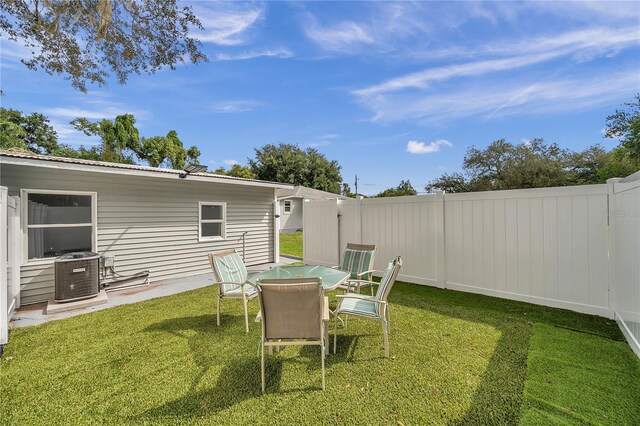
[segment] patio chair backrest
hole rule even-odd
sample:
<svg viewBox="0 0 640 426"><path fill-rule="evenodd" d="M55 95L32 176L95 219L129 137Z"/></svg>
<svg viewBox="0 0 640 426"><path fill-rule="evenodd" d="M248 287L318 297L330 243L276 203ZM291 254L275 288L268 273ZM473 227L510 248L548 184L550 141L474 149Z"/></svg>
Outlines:
<svg viewBox="0 0 640 426"><path fill-rule="evenodd" d="M389 294L396 280L400 270L402 266L402 261L399 255L393 261L389 263L380 281L375 298L379 300L382 300L386 301Z"/></svg>
<svg viewBox="0 0 640 426"><path fill-rule="evenodd" d="M261 307L264 336L266 340L281 339L310 339L319 340L322 336L322 320L324 299L323 295L322 282L320 278L298 278L294 279L268 279L258 281L259 298Z"/></svg>
<svg viewBox="0 0 640 426"><path fill-rule="evenodd" d="M214 274L217 283L221 283L220 288L221 294L238 289L240 285L246 282L248 275L246 267L242 259L234 249L209 254L210 261ZM236 284L228 284L230 283L238 283Z"/></svg>
<svg viewBox="0 0 640 426"><path fill-rule="evenodd" d="M361 278L356 275L366 271L373 270L373 266L376 247L375 245L367 245L348 243L343 256L340 269L351 273L350 278L353 279L358 279L371 280L371 273Z"/></svg>

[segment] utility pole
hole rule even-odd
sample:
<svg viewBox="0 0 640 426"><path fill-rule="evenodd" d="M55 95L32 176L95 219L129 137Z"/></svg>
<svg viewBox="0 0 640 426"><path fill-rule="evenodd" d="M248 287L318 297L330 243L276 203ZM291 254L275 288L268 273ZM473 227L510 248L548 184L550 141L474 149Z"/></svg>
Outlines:
<svg viewBox="0 0 640 426"><path fill-rule="evenodd" d="M358 195L358 177L359 176L355 175L355 193L357 197Z"/></svg>

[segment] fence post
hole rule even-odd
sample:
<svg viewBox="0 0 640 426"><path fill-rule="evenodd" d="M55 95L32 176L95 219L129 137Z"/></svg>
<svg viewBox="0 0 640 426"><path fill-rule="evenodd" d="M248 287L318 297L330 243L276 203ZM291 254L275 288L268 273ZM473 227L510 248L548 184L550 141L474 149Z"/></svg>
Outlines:
<svg viewBox="0 0 640 426"><path fill-rule="evenodd" d="M444 191L439 191L435 194L436 204L436 233L437 255L437 286L440 288L446 288L445 255L445 217L444 213L445 195Z"/></svg>
<svg viewBox="0 0 640 426"><path fill-rule="evenodd" d="M611 178L606 181L607 187L607 206L608 242L608 305L612 317L615 317L615 268L616 259L615 256L615 236L616 218L615 211L616 207L615 202L615 183L622 179L618 178Z"/></svg>
<svg viewBox="0 0 640 426"><path fill-rule="evenodd" d="M274 254L273 259L274 263L279 263L280 259L280 244L279 240L280 234L280 202L277 195L277 190L278 189L274 188L273 199L273 210L274 214L273 221L274 230L273 234L274 242L273 246L274 250ZM303 221L304 219L304 200L302 201L303 205ZM244 250L243 255L244 257Z"/></svg>
<svg viewBox="0 0 640 426"><path fill-rule="evenodd" d="M357 210L357 215L356 215L358 222L359 236L358 243L363 244L364 239L363 234L363 220L362 205L362 201L364 197L360 196L356 196Z"/></svg>
<svg viewBox="0 0 640 426"><path fill-rule="evenodd" d="M7 221L8 205L8 191L6 187L0 187L0 355L2 351L2 347L8 342L8 296L7 273L8 248L8 225Z"/></svg>

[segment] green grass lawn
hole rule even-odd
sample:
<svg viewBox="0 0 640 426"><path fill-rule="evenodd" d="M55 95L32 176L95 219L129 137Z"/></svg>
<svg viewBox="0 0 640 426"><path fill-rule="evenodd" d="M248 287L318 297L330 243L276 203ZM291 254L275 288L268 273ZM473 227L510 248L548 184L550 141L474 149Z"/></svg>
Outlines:
<svg viewBox="0 0 640 426"><path fill-rule="evenodd" d="M280 233L280 254L288 255L303 258L303 232L295 232L293 233Z"/></svg>
<svg viewBox="0 0 640 426"><path fill-rule="evenodd" d="M327 391L322 390L318 347L290 347L267 359L267 394L260 392L259 324L252 322L250 334L244 334L241 304L236 301L224 301L221 327L215 326L214 286L12 331L0 364L0 423L12 425L60 424L323 424L444 425L639 424L640 362L624 341L615 323L607 319L487 297L400 283L391 292L391 358L384 359L379 325L374 321L350 320L348 330L339 329L338 352L327 357ZM257 314L258 304L256 299L250 303L250 315Z"/></svg>

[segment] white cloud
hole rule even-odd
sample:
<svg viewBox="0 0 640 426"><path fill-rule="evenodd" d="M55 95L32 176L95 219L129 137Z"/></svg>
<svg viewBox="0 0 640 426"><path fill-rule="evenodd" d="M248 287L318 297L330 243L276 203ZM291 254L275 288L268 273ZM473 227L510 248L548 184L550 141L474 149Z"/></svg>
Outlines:
<svg viewBox="0 0 640 426"><path fill-rule="evenodd" d="M351 52L363 45L375 43L374 38L363 25L350 21L346 21L330 26L325 27L321 26L314 19L305 29L305 35L325 50L341 52Z"/></svg>
<svg viewBox="0 0 640 426"><path fill-rule="evenodd" d="M410 120L424 123L449 120L462 117L479 116L488 119L516 114L536 114L588 109L618 101L627 98L629 92L640 86L640 77L635 68L616 72L599 72L589 75L575 75L569 78L550 80L542 78L539 82L530 77L522 78L510 82L483 80L481 84L461 84L443 94L433 91L420 91L374 96L363 100L363 105L374 112L374 121L393 122Z"/></svg>
<svg viewBox="0 0 640 426"><path fill-rule="evenodd" d="M220 45L231 46L247 43L247 31L259 21L263 15L264 9L256 4L240 2L196 2L193 7L196 15L202 23L204 30L193 30L194 37L205 43L208 42Z"/></svg>
<svg viewBox="0 0 640 426"><path fill-rule="evenodd" d="M232 166L236 164L239 164L239 162L233 159L226 159L228 160L224 160L223 163L228 166Z"/></svg>
<svg viewBox="0 0 640 426"><path fill-rule="evenodd" d="M232 101L220 102L212 105L209 110L214 113L224 114L233 113L239 113L253 111L262 104L258 101L246 100L238 100Z"/></svg>
<svg viewBox="0 0 640 426"><path fill-rule="evenodd" d="M45 114L57 117L72 119L79 117L83 117L89 119L100 119L107 118L121 114L119 110L112 109L108 111L89 110L87 109L72 107L55 107L43 110Z"/></svg>
<svg viewBox="0 0 640 426"><path fill-rule="evenodd" d="M438 140L427 143L415 140L408 141L406 151L412 154L428 154L435 153L440 151L442 147L451 147L454 145L452 143L446 140L442 139L438 139Z"/></svg>
<svg viewBox="0 0 640 426"><path fill-rule="evenodd" d="M0 31L0 66L4 68L13 67L13 65L17 63L19 64L21 60L29 59L33 57L32 49L27 47L22 43L8 39L6 34Z"/></svg>
<svg viewBox="0 0 640 426"><path fill-rule="evenodd" d="M491 54L500 56L512 55L504 58L492 59L470 62L442 67L431 68L391 79L379 84L353 91L357 96L370 96L412 88L427 89L432 83L444 81L458 77L467 77L503 71L513 70L549 61L563 56L572 55L575 61L584 61L599 55L611 52L617 53L621 49L637 46L640 39L640 33L635 26L616 30L603 28L599 28L570 32L554 36L527 40L515 41L507 45L484 46L475 51L465 50L453 50L451 54L477 57L481 55Z"/></svg>
<svg viewBox="0 0 640 426"><path fill-rule="evenodd" d="M277 49L255 50L242 52L230 54L226 53L220 53L215 55L215 59L219 61L224 61L247 60L261 57L278 58L289 58L294 56L293 52L285 48L275 48Z"/></svg>
<svg viewBox="0 0 640 426"><path fill-rule="evenodd" d="M57 132L61 142L74 145L95 145L101 142L98 137L89 137L71 127L68 123L77 117L83 117L91 121L106 119L114 119L116 116L124 114L132 114L138 123L150 117L151 113L147 110L133 108L111 100L112 95L107 92L94 91L81 96L71 98L69 102L75 106L63 106L48 108L44 108L41 112L49 118L51 124Z"/></svg>

